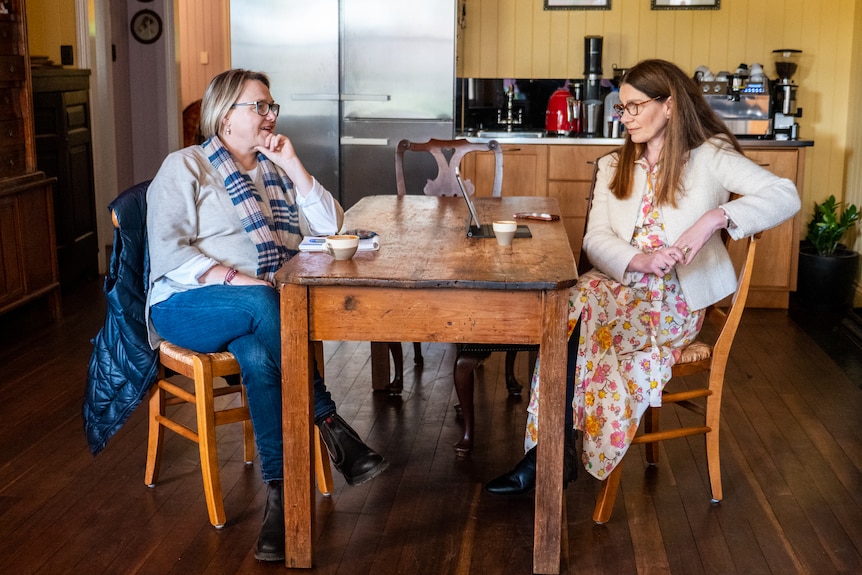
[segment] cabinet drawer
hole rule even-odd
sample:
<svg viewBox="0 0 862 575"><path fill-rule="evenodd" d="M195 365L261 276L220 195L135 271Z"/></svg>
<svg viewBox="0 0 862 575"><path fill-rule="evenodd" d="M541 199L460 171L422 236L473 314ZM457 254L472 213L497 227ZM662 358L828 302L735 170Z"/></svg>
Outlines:
<svg viewBox="0 0 862 575"><path fill-rule="evenodd" d="M18 31L17 22L7 21L0 21L0 53L5 54L15 54L18 50Z"/></svg>
<svg viewBox="0 0 862 575"><path fill-rule="evenodd" d="M24 56L14 55L0 55L0 82L23 82L25 78L25 61Z"/></svg>
<svg viewBox="0 0 862 575"><path fill-rule="evenodd" d="M13 119L9 120L0 121L0 164L0 178L7 177L19 174L24 171L25 163L24 124L22 119Z"/></svg>
<svg viewBox="0 0 862 575"><path fill-rule="evenodd" d="M548 178L552 180L579 181L591 181L594 168L593 162L603 155L613 150L616 146L592 145L554 145L549 147Z"/></svg>
<svg viewBox="0 0 862 575"><path fill-rule="evenodd" d="M20 108L19 91L9 88L4 88L0 87L0 121L12 118L18 118L22 117Z"/></svg>

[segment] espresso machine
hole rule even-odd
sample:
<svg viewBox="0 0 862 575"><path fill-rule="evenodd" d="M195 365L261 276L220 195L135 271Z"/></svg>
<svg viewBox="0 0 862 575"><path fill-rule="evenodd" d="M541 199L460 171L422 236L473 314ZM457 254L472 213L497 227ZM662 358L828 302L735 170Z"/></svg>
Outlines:
<svg viewBox="0 0 862 575"><path fill-rule="evenodd" d="M773 134L773 126L771 114L771 99L768 80L762 72L762 67L758 64L752 64L751 68L744 63L739 65L733 73L723 71L713 76L706 67L699 67L694 76L699 85L709 106L720 116L731 131L737 138L770 139Z"/></svg>
<svg viewBox="0 0 862 575"><path fill-rule="evenodd" d="M802 109L797 107L796 95L798 86L792 80L798 69L799 60L802 51L794 49L781 49L772 51L778 80L773 84L773 128L775 140L797 140L799 135L799 125L795 119L802 116Z"/></svg>

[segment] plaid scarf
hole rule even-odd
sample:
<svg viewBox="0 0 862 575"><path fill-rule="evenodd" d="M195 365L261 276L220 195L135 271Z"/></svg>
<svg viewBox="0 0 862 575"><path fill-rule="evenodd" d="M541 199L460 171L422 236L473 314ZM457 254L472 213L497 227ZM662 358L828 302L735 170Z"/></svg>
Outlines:
<svg viewBox="0 0 862 575"><path fill-rule="evenodd" d="M221 142L217 136L213 136L201 145L211 164L223 178L225 186L245 230L257 248L258 256L257 277L272 282L275 272L298 251L289 248L291 235L301 235L297 208L286 201L286 188L293 188L292 182L280 176L272 162L259 152L257 157L263 179L266 196L272 213L272 219L268 220L262 213L261 204L264 200L248 175L239 169L231 155Z"/></svg>

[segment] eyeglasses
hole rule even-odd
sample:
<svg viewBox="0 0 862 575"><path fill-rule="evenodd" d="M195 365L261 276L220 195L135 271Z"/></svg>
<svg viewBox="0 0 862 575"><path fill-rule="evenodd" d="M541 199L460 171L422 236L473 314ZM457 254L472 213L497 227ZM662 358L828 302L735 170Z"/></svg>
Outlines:
<svg viewBox="0 0 862 575"><path fill-rule="evenodd" d="M252 102L236 103L231 106L232 108L240 106L254 106L257 114L261 116L266 116L271 111L277 118L279 114L280 105L276 103L271 103L264 101L254 101Z"/></svg>
<svg viewBox="0 0 862 575"><path fill-rule="evenodd" d="M633 117L639 115L640 107L650 102L663 98L665 96L656 96L656 97L640 102L630 102L624 105L622 104L615 104L613 108L621 117L624 112L628 112Z"/></svg>

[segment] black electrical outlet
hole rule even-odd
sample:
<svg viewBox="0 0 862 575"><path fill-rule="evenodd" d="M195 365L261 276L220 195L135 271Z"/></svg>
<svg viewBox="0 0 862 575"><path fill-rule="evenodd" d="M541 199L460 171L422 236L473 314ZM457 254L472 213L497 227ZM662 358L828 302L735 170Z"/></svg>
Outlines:
<svg viewBox="0 0 862 575"><path fill-rule="evenodd" d="M60 45L61 65L68 66L74 65L73 48L71 45Z"/></svg>

